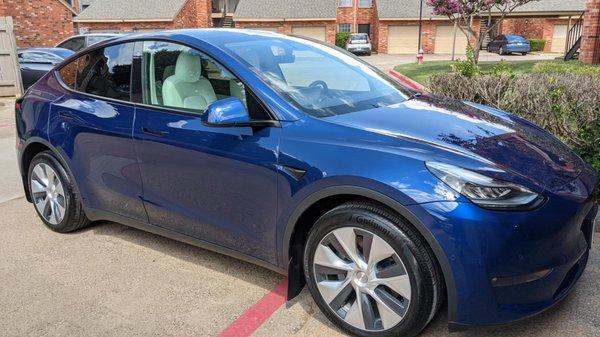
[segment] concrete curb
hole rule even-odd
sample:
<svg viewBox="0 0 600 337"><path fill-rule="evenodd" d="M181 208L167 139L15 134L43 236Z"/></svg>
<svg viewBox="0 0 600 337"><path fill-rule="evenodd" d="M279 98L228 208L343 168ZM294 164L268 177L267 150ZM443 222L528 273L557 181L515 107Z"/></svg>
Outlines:
<svg viewBox="0 0 600 337"><path fill-rule="evenodd" d="M430 93L430 90L426 87L417 82L398 72L393 69L389 71L389 75L391 76L401 84L413 90L417 91L421 93Z"/></svg>

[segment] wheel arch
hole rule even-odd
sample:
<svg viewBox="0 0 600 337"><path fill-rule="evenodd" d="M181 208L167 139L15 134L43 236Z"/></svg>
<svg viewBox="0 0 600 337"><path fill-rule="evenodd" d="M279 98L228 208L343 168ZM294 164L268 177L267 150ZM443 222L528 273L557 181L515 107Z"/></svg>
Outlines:
<svg viewBox="0 0 600 337"><path fill-rule="evenodd" d="M34 157L38 154L45 151L50 151L60 163L71 178L76 191L80 196L77 182L71 170L66 161L59 151L43 138L33 137L27 141L19 158L19 162L23 187L27 201L32 202L32 198L28 186L28 178L29 166Z"/></svg>
<svg viewBox="0 0 600 337"><path fill-rule="evenodd" d="M406 219L421 235L426 241L434 255L442 271L446 287L449 322L456 317L457 303L455 279L449 262L445 253L431 232L414 214L401 204L388 196L373 190L362 187L348 186L336 186L326 188L314 193L307 197L298 205L289 218L285 228L282 251L283 261L287 263L288 277L288 300L297 296L304 287L305 283L302 267L302 255L307 233L317 219L327 211L343 203L353 199L365 199L370 200L390 209Z"/></svg>

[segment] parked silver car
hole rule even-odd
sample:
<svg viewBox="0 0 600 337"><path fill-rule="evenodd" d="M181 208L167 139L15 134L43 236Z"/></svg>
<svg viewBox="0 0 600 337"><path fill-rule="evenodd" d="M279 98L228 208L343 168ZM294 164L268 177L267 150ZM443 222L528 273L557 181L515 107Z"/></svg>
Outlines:
<svg viewBox="0 0 600 337"><path fill-rule="evenodd" d="M347 41L346 46L346 50L352 53L356 54L371 55L372 51L372 46L370 38L367 33L355 33L351 34Z"/></svg>

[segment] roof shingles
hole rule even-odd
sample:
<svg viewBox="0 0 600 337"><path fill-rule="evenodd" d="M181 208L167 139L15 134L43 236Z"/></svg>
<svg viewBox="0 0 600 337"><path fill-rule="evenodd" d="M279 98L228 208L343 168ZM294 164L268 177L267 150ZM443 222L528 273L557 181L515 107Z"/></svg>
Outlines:
<svg viewBox="0 0 600 337"><path fill-rule="evenodd" d="M379 18L383 19L398 18L402 19L407 18L419 18L419 13L421 0L377 0L378 12ZM514 13L535 12L549 12L553 13L558 12L583 12L586 8L586 0L535 0L517 9ZM433 16L431 8L424 4L423 13L424 18Z"/></svg>
<svg viewBox="0 0 600 337"><path fill-rule="evenodd" d="M132 20L173 20L183 7L188 0L103 0L91 2L91 5L78 16L75 21L105 21L121 20L125 21Z"/></svg>
<svg viewBox="0 0 600 337"><path fill-rule="evenodd" d="M234 15L234 20L253 19L302 19L306 18L327 19L336 18L337 0L241 0Z"/></svg>

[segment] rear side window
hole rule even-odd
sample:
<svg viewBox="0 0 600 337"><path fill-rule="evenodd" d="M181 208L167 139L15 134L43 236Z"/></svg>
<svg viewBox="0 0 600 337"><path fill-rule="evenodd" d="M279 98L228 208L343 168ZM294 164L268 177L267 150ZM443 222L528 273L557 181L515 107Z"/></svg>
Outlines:
<svg viewBox="0 0 600 337"><path fill-rule="evenodd" d="M75 60L64 66L59 70L60 76L62 80L65 85L72 89L75 89L75 85L77 72L77 66L78 60Z"/></svg>
<svg viewBox="0 0 600 337"><path fill-rule="evenodd" d="M85 46L85 38L83 37L76 37L65 41L57 46L58 48L62 48L69 49L73 51L78 51L84 48Z"/></svg>
<svg viewBox="0 0 600 337"><path fill-rule="evenodd" d="M128 43L126 44L116 45L93 51L83 56L78 59L76 82L75 90L82 92L104 97L126 101L130 101L131 74L133 51L134 43Z"/></svg>

